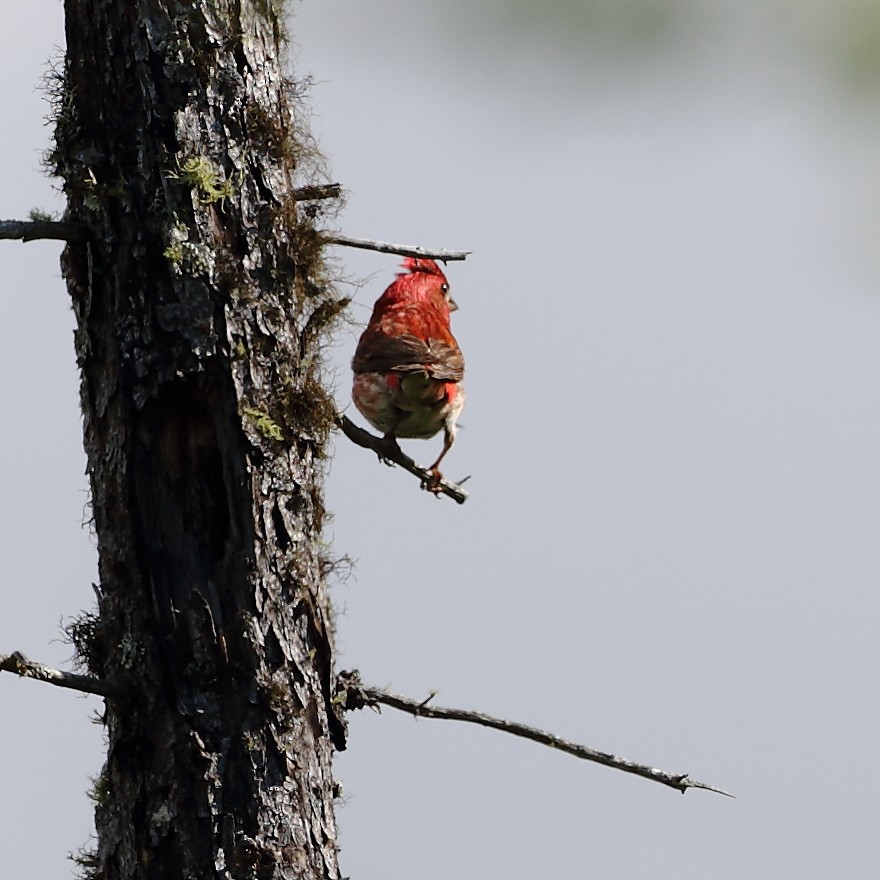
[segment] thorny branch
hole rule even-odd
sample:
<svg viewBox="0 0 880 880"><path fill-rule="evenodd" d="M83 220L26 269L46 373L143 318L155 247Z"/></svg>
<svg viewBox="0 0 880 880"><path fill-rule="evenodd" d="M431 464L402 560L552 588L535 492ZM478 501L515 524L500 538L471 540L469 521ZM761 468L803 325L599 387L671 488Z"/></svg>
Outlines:
<svg viewBox="0 0 880 880"><path fill-rule="evenodd" d="M326 231L319 233L321 240L326 244L333 244L391 254L414 257L419 257L444 261L458 261L465 260L472 251L433 250L413 245L394 244L387 242L356 238L333 232Z"/></svg>
<svg viewBox="0 0 880 880"><path fill-rule="evenodd" d="M20 676L46 682L56 686L110 698L121 698L125 692L118 684L89 676L57 670L30 660L18 651L8 655L0 654L0 671L10 672Z"/></svg>
<svg viewBox="0 0 880 880"><path fill-rule="evenodd" d="M382 460L391 462L398 465L420 479L424 486L434 482L432 472L418 465L408 456L398 448L389 446L383 439L372 434L356 425L346 415L338 415L337 420L337 425L349 439L357 445L374 451ZM460 484L442 478L437 484L438 490L460 504L464 503L469 495L462 489Z"/></svg>
<svg viewBox="0 0 880 880"><path fill-rule="evenodd" d="M687 774L676 774L623 758L563 739L551 733L519 723L499 718L475 711L432 706L428 705L433 696L433 692L426 700L418 701L377 688L369 687L363 684L357 671L339 673L338 682L339 692L336 699L348 710L383 704L418 717L464 721L512 734L570 754L582 759L603 765L666 785L683 793L689 789L701 789L733 797L729 792L690 778Z"/></svg>

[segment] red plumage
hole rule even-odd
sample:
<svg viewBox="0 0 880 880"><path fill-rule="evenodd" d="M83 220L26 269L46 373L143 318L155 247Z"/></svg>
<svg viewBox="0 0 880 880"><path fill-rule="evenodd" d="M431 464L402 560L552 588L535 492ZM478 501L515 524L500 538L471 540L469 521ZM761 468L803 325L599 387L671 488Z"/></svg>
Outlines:
<svg viewBox="0 0 880 880"><path fill-rule="evenodd" d="M450 329L450 313L458 307L450 296L447 278L434 260L407 257L402 264L404 269L376 302L369 324L360 338L352 364L354 373L353 400L364 417L383 434L387 442L396 445L396 438L429 438L444 430L444 447L430 469L439 481L438 466L455 441L457 420L464 406L465 396L461 383L464 373L463 356Z"/></svg>

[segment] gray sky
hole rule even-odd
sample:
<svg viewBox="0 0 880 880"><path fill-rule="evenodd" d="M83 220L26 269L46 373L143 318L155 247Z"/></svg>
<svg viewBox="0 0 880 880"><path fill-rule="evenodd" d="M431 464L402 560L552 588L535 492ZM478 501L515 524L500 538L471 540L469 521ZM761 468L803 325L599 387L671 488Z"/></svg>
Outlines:
<svg viewBox="0 0 880 880"><path fill-rule="evenodd" d="M348 800L338 813L345 876L401 878L564 876L702 878L870 876L880 864L875 830L880 772L871 760L880 723L876 692L880 395L877 112L829 39L832 4L812 3L800 36L741 5L711 4L693 27L683 11L664 39L632 47L625 30L602 21L587 37L573 26L518 28L494 6L473 19L439 16L433 4L308 0L295 6L296 70L315 75L313 125L350 202L340 224L347 234L474 250L472 258L447 270L458 304L453 326L466 356L468 403L446 473L472 476L464 507L423 496L414 480L340 438L327 489L334 549L357 559L355 577L336 588L342 668L358 667L367 681L419 697L439 688L438 704L479 708L733 790L739 799L673 791L495 733L385 713L353 716L349 750L336 761ZM59 620L90 604L95 551L83 522L87 503L70 313L53 244L1 244L6 308L0 327L0 382L4 407L1 584L0 647L63 665L71 651L57 641ZM55 878L73 873L63 856L88 838L92 810L83 793L101 762L101 735L88 716L100 703L4 675L0 677L0 850L4 877ZM33 0L24 17L0 29L3 58L2 217L59 206L39 168L45 106L35 84L63 37L60 2ZM348 361L373 301L393 277L395 258L338 251L344 272L366 282L333 349L340 405L348 403ZM423 463L435 458L440 440L404 444Z"/></svg>

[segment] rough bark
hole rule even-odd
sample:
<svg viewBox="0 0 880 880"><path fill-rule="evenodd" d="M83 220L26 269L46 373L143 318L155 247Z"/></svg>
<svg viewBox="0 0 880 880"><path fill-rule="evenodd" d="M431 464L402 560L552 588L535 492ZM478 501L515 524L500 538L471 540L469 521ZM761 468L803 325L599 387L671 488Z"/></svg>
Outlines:
<svg viewBox="0 0 880 880"><path fill-rule="evenodd" d="M337 878L332 752L344 746L344 727L334 711L333 632L321 540L323 450L334 413L318 374L320 334L341 306L321 275L319 243L292 195L294 177L308 151L291 126L296 90L282 74L279 11L269 0L135 0L66 0L67 57L59 88L55 160L68 200L66 220L86 225L89 240L68 245L62 265L78 323L76 347L81 373L84 434L99 555L98 613L72 629L91 672L124 683L130 696L107 706L108 759L95 791L98 849L85 860L88 873L104 880L195 878Z"/></svg>

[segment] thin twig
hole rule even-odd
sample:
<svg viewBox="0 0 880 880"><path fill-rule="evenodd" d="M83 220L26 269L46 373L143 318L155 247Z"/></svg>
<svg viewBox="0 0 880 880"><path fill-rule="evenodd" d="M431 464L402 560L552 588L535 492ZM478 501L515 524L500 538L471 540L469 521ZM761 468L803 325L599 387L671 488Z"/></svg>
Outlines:
<svg viewBox="0 0 880 880"><path fill-rule="evenodd" d="M341 183L332 183L330 184L305 186L294 190L293 194L296 201L307 201L337 198L341 197L342 189Z"/></svg>
<svg viewBox="0 0 880 880"><path fill-rule="evenodd" d="M8 655L0 655L0 671L10 672L20 676L46 682L60 687L110 698L122 698L125 692L119 685L90 676L61 671L30 660L18 651Z"/></svg>
<svg viewBox="0 0 880 880"><path fill-rule="evenodd" d="M420 479L423 486L436 485L439 492L462 504L468 499L468 493L463 490L460 484L441 478L438 482L430 471L418 465L398 448L390 447L380 438L357 426L346 415L338 415L337 425L349 439L357 445L374 451L381 459L398 465Z"/></svg>
<svg viewBox="0 0 880 880"><path fill-rule="evenodd" d="M340 693L346 695L339 700L347 710L382 704L418 717L463 721L487 727L527 739L567 753L582 759L603 765L666 785L683 793L689 789L701 789L733 797L730 793L711 785L692 779L686 774L671 773L572 742L545 731L519 723L491 716L481 712L427 705L432 695L427 700L419 701L380 689L363 685L357 671L339 673Z"/></svg>
<svg viewBox="0 0 880 880"><path fill-rule="evenodd" d="M332 244L404 256L419 257L444 261L456 261L465 260L472 251L432 250L420 246L397 244L380 241L356 238L329 231L318 232L321 239L325 244Z"/></svg>
<svg viewBox="0 0 880 880"><path fill-rule="evenodd" d="M36 240L60 240L69 242L83 240L86 236L85 228L79 224L69 222L46 220L23 221L8 220L0 222L0 239L19 239L25 242Z"/></svg>

